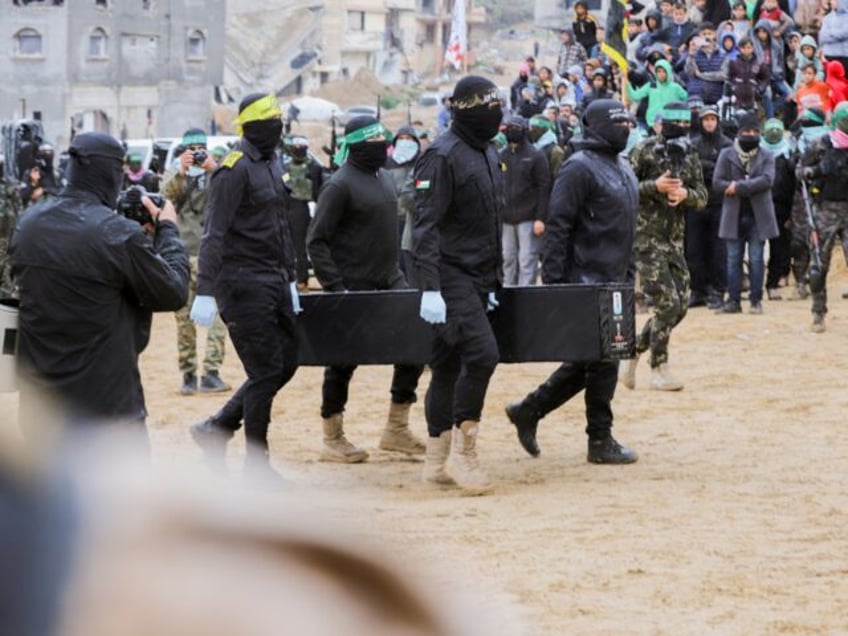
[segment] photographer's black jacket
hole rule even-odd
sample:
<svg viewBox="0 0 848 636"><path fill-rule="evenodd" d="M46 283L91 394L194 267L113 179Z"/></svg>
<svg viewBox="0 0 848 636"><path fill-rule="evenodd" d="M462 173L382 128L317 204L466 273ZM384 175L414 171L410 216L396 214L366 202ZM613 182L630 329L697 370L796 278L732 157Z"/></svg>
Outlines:
<svg viewBox="0 0 848 636"><path fill-rule="evenodd" d="M385 289L403 287L404 278L399 269L399 254L397 200L394 179L387 170L381 169L374 173L359 168L349 159L323 186L318 198L315 215L308 232L307 245L316 276L323 287L329 291Z"/></svg>
<svg viewBox="0 0 848 636"><path fill-rule="evenodd" d="M188 257L175 225L169 222L159 223L154 240L144 233L140 225L121 216L100 202L94 194L68 187L58 197L33 207L22 217L12 243L12 273L20 287L20 370L23 376L45 391L58 394L76 415L98 418L119 417L137 419L146 416L137 355L148 345L151 315L155 311L176 311L186 304L189 278Z"/></svg>
<svg viewBox="0 0 848 636"><path fill-rule="evenodd" d="M504 203L504 186L496 152L490 143L484 151L474 148L465 142L451 129L437 138L418 161L414 170L415 204L413 223L413 253L422 290L440 290L444 279L470 279L475 289L483 294L500 288L502 256L501 252L500 219Z"/></svg>
<svg viewBox="0 0 848 636"><path fill-rule="evenodd" d="M596 139L580 139L573 142L575 152L562 166L555 181L550 202L543 248L542 279L545 284L633 282L635 275L634 245L639 201L637 181L632 169L626 159L610 151L603 141Z"/></svg>
<svg viewBox="0 0 848 636"><path fill-rule="evenodd" d="M212 175L206 210L206 218L199 256L197 286L197 295L214 296L218 284L248 277L251 281L290 282L295 280L294 267L295 255L288 219L289 195L282 178L282 169L276 157L263 159L260 152L246 140L242 138L237 149L229 153Z"/></svg>

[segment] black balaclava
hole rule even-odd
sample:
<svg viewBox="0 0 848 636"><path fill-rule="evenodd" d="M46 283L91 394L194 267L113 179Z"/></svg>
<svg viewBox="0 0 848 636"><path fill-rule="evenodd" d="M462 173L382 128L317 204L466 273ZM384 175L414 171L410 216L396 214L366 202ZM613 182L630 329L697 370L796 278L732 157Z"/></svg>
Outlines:
<svg viewBox="0 0 848 636"><path fill-rule="evenodd" d="M515 115L510 117L506 123L505 135L509 143L521 144L526 139L528 131L528 121L523 117Z"/></svg>
<svg viewBox="0 0 848 636"><path fill-rule="evenodd" d="M370 172L375 172L384 165L387 159L387 140L367 140L351 144L349 148L348 160L361 169ZM366 127L378 123L376 118L369 116L359 116L350 120L345 127L345 135L349 134Z"/></svg>
<svg viewBox="0 0 848 636"><path fill-rule="evenodd" d="M268 119L251 121L243 124L243 137L260 152L263 158L271 158L280 142L283 130L283 123L280 116ZM240 113L252 103L268 95L265 93L254 93L244 97L239 106Z"/></svg>
<svg viewBox="0 0 848 636"><path fill-rule="evenodd" d="M108 134L95 132L76 134L68 150L70 158L67 170L68 185L77 189L95 194L101 202L111 208L115 207L123 179L122 167L125 150L119 141Z"/></svg>
<svg viewBox="0 0 848 636"><path fill-rule="evenodd" d="M451 106L452 116L451 129L462 139L471 146L482 150L486 148L489 142L498 132L503 114L500 102L500 95L495 84L485 78L478 76L468 76L459 80L455 87Z"/></svg>
<svg viewBox="0 0 848 636"><path fill-rule="evenodd" d="M758 148L760 143L759 121L755 113L748 113L739 118L739 134L737 138L741 149L746 152L750 152Z"/></svg>
<svg viewBox="0 0 848 636"><path fill-rule="evenodd" d="M621 122L630 122L632 117L622 103L616 100L608 99L599 99L591 102L583 115L584 136L589 139L605 143L610 153L617 154L621 152L626 148L630 134L630 127L621 125ZM604 151L604 148L598 148L597 151Z"/></svg>

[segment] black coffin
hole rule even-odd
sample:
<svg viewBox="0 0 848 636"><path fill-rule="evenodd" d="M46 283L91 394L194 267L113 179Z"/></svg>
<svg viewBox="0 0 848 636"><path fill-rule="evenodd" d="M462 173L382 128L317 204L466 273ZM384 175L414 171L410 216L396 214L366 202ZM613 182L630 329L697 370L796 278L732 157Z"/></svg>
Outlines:
<svg viewBox="0 0 848 636"><path fill-rule="evenodd" d="M549 286L505 288L498 293L499 307L490 315L499 346L501 362L588 361L610 358L621 359L632 357L635 342L634 289L625 285L559 285ZM299 363L306 366L389 364L425 364L429 361L434 329L419 317L420 292L413 290L307 294L300 297L304 312L298 317Z"/></svg>

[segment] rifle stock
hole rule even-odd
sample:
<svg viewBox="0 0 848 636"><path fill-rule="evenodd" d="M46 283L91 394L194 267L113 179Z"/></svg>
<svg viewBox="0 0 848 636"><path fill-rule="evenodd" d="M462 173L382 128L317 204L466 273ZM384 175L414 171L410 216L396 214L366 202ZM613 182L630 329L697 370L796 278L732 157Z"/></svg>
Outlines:
<svg viewBox="0 0 848 636"><path fill-rule="evenodd" d="M823 290L825 284L819 236L812 204L806 182L802 179L801 184L806 217L810 231L809 236L810 249L812 258L809 275L809 283L810 289L813 293L817 293Z"/></svg>

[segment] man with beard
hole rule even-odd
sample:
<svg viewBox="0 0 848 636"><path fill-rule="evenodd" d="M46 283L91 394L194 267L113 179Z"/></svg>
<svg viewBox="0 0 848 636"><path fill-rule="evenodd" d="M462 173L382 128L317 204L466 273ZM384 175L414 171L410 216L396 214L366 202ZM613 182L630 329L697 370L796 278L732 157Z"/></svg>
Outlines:
<svg viewBox="0 0 848 636"><path fill-rule="evenodd" d="M501 99L497 87L488 79L469 75L458 82L453 93L451 128L439 137L419 159L414 172L416 198L413 231L413 250L417 280L422 291L420 314L423 320L435 325L436 337L430 362L431 380L424 404L429 433L423 479L435 484L457 484L468 494L486 494L493 486L477 462L476 443L486 390L499 358L497 343L486 313L497 305L494 293L500 286L501 254L499 220L503 205L503 183L496 152L490 141L497 133L502 119Z"/></svg>
<svg viewBox="0 0 848 636"><path fill-rule="evenodd" d="M633 251L639 200L636 178L627 160L618 155L626 147L630 133L631 116L620 102L613 100L595 100L583 116L584 136L572 142L575 152L564 164L555 181L550 203L542 269L543 284L597 284L613 282L633 282L635 274ZM522 400L508 406L505 413L516 427L521 446L534 457L540 454L536 436L538 421L585 389L588 447L587 460L592 463L613 464L634 463L638 456L634 451L620 445L612 436L613 417L611 407L617 380L618 362L609 359L592 362L565 362L541 385Z"/></svg>
<svg viewBox="0 0 848 636"><path fill-rule="evenodd" d="M76 424L108 423L120 421L145 435L146 411L137 358L147 345L153 311L175 311L186 303L189 277L188 253L179 238L175 208L169 201L160 210L146 197L142 201L153 222L146 225L114 213L121 182L124 150L119 141L104 133L83 133L75 137L69 149L68 186L56 197L34 207L23 216L11 244L12 274L20 288L20 373L26 382L22 390L22 423L32 424L31 410L49 396L57 397L68 418Z"/></svg>
<svg viewBox="0 0 848 636"><path fill-rule="evenodd" d="M219 310L248 378L217 414L191 427L192 435L211 463L222 464L227 443L244 420L247 451L245 466L248 478L278 482L280 478L270 466L267 435L272 403L277 393L293 376L297 367L297 348L295 316L300 310L294 270L295 258L288 217L289 196L282 178L282 169L275 154L283 131L282 112L274 95L254 93L241 100L236 126L243 136L236 148L227 155L212 176L206 209L206 220L199 253L197 294L191 310L191 318L199 325L209 327Z"/></svg>
<svg viewBox="0 0 848 636"><path fill-rule="evenodd" d="M369 116L359 116L348 121L335 162L340 167L322 188L307 238L307 245L317 278L325 290L334 292L403 289L407 286L399 267L397 228L397 200L394 181L383 167L387 157L386 131L378 120ZM355 366L330 366L325 368L322 390L321 416L323 421L324 444L321 454L321 460L347 463L359 463L368 459L368 453L348 442L343 429L344 411ZM416 400L416 388L423 366L395 365L388 419L380 443L380 449L406 453L411 455L424 453L424 444L413 436L408 425L410 407Z"/></svg>

